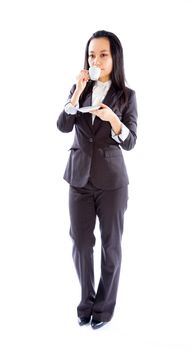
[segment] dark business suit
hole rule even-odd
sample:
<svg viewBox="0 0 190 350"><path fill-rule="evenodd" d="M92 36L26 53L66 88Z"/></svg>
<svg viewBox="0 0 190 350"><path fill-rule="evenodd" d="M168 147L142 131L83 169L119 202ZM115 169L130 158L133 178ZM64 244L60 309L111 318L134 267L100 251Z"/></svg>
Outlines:
<svg viewBox="0 0 190 350"><path fill-rule="evenodd" d="M71 223L70 234L73 240L73 257L80 282L82 291L80 304L78 306L78 317L87 317L92 314L94 318L103 321L109 321L113 314L116 301L121 262L121 240L123 229L123 222L124 214L127 208L128 190L128 177L121 149L128 150L132 149L136 142L137 111L136 104L135 92L126 87L128 94L128 104L124 107L119 101L121 91L116 91L112 84L103 102L113 110L122 122L129 130L129 134L127 138L119 144L111 136L111 124L96 117L92 126L92 115L88 113L83 114L79 112L75 115L68 115L64 110L60 115L57 122L58 129L63 132L70 132L75 124L75 135L69 158L64 175L64 179L70 184L69 203ZM98 216L100 225L102 249L101 254L101 276L97 292L94 289L93 250L95 242L94 230L95 226L96 216ZM92 104L92 88L81 105L88 106ZM69 98L70 98L76 86L73 86Z"/></svg>

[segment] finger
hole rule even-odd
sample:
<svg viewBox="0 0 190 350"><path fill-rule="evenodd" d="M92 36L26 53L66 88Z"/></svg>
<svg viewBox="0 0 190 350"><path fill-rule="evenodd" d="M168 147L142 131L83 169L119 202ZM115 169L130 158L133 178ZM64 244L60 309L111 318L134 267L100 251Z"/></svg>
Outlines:
<svg viewBox="0 0 190 350"><path fill-rule="evenodd" d="M86 70L81 70L79 76L83 78L85 77L86 78L90 77L89 76L88 71Z"/></svg>
<svg viewBox="0 0 190 350"><path fill-rule="evenodd" d="M80 72L81 75L87 75L88 73L88 71L84 69L83 68Z"/></svg>
<svg viewBox="0 0 190 350"><path fill-rule="evenodd" d="M83 72L87 74L88 72L88 70L84 69L82 69L81 72Z"/></svg>
<svg viewBox="0 0 190 350"><path fill-rule="evenodd" d="M97 114L99 110L100 109L95 109L97 110L89 111L89 113L94 114L96 114L97 116Z"/></svg>
<svg viewBox="0 0 190 350"><path fill-rule="evenodd" d="M101 103L100 106L100 108L107 108L109 107L105 104Z"/></svg>

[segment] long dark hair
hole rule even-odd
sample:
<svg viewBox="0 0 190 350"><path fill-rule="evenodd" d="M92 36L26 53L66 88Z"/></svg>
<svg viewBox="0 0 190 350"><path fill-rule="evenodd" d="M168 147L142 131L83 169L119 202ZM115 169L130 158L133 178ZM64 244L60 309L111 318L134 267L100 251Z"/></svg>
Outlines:
<svg viewBox="0 0 190 350"><path fill-rule="evenodd" d="M89 65L88 61L89 55L88 51L89 49L89 45L92 39L99 38L106 38L109 40L111 53L113 62L113 67L110 78L112 82L113 87L118 91L122 91L121 97L122 103L127 104L128 98L124 68L124 64L123 49L121 43L119 39L114 33L103 30L101 30L94 33L93 34L88 41L86 45L85 51L84 68L88 70L89 69Z"/></svg>

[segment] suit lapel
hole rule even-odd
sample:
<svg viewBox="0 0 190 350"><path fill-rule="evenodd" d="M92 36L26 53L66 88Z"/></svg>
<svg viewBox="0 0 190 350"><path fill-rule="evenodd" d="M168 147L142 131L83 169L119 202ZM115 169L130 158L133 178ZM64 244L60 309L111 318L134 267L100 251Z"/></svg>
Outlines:
<svg viewBox="0 0 190 350"><path fill-rule="evenodd" d="M91 106L92 104L92 88L87 95L83 103L82 107L84 107ZM89 113L84 113L82 117L85 119L86 119L86 121L89 127L92 129L92 115Z"/></svg>
<svg viewBox="0 0 190 350"><path fill-rule="evenodd" d="M114 106L118 99L121 94L121 91L117 92L113 86L111 84L110 88L107 93L103 101L101 102L107 105L108 105L112 110ZM93 131L96 132L100 126L104 123L99 117L96 117L94 121L93 127Z"/></svg>
<svg viewBox="0 0 190 350"><path fill-rule="evenodd" d="M119 96L120 97L122 93L123 92L119 90L117 91L111 84L110 90L109 88L108 92L103 101L103 103L107 105L112 109L113 109L118 100Z"/></svg>

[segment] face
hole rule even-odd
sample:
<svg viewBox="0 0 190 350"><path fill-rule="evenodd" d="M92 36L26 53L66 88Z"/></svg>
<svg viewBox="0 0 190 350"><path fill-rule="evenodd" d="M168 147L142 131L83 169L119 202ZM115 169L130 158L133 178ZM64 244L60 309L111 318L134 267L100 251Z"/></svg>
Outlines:
<svg viewBox="0 0 190 350"><path fill-rule="evenodd" d="M94 66L92 65L99 67L101 70L101 74L99 80L103 82L107 81L110 79L110 75L112 70L113 64L110 48L110 44L108 39L106 38L95 38L90 41L90 42L88 50L88 60L89 66Z"/></svg>

